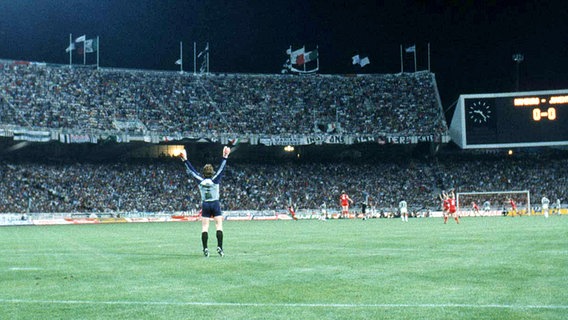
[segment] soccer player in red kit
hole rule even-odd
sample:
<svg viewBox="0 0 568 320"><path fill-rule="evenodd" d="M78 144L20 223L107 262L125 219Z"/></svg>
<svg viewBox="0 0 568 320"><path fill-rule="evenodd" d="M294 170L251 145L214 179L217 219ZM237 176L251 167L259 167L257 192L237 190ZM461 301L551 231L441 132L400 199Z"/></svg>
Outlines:
<svg viewBox="0 0 568 320"><path fill-rule="evenodd" d="M459 224L459 219L456 212L457 210L454 192L453 190L448 194L442 191L441 199L443 200L444 218L444 224L446 224L449 216L452 215L455 221Z"/></svg>
<svg viewBox="0 0 568 320"><path fill-rule="evenodd" d="M517 212L517 208L516 204L512 198L509 199L509 203L511 206L511 214L513 217L516 216Z"/></svg>
<svg viewBox="0 0 568 320"><path fill-rule="evenodd" d="M349 218L349 204L354 202L353 201L343 190L340 196L341 216L343 218Z"/></svg>
<svg viewBox="0 0 568 320"><path fill-rule="evenodd" d="M442 210L444 219L444 223L448 222L447 221L447 217L449 209L449 206L448 197L444 190L439 196L440 199L442 203Z"/></svg>
<svg viewBox="0 0 568 320"><path fill-rule="evenodd" d="M453 189L449 195L448 203L449 201L449 214L453 216L455 221L459 224L460 223L459 220L457 213L457 209L455 195Z"/></svg>
<svg viewBox="0 0 568 320"><path fill-rule="evenodd" d="M471 205L472 203L472 207L474 214L474 216L478 216L479 214L479 208L476 202L472 202Z"/></svg>
<svg viewBox="0 0 568 320"><path fill-rule="evenodd" d="M298 220L297 216L296 218L295 210L293 206L294 205L290 205L288 208L289 212L293 219L294 220Z"/></svg>

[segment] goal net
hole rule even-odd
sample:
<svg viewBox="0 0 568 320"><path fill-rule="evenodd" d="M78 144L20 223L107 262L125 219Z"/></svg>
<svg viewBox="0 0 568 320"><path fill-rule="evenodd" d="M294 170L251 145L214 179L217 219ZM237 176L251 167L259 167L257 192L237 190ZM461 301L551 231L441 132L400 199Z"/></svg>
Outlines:
<svg viewBox="0 0 568 320"><path fill-rule="evenodd" d="M520 191L501 191L479 192L460 192L456 193L456 203L459 216L502 216L507 215L511 216L518 215L530 215L531 210L530 193L527 189Z"/></svg>

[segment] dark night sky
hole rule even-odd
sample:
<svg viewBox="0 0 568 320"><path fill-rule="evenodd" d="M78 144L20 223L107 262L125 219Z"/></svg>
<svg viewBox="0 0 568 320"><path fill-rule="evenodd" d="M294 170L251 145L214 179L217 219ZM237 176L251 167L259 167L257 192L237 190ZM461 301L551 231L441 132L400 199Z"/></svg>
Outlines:
<svg viewBox="0 0 568 320"><path fill-rule="evenodd" d="M71 32L74 38L84 34L89 38L99 35L101 39L100 64L104 67L177 70L175 63L179 55L179 41L184 41L184 63L187 70L192 69L193 41L197 42L200 50L208 40L211 49L210 62L212 72L279 73L286 58L285 51L291 44L295 48L305 45L307 50L319 45L320 59L320 73L354 73L350 57L355 53L368 54L372 63L361 71L368 73L400 73L400 44L406 47L416 43L418 70L427 69L427 43L431 44L431 69L436 75L445 109L463 93L515 91L516 67L511 55L520 51L525 57L519 68L521 90L540 90L568 88L568 21L566 13L568 6L565 1L409 1L349 1L329 0L325 1L293 0L252 1L230 0L0 0L0 58L58 63L69 63L65 50ZM404 54L405 71L413 71L412 54Z"/></svg>

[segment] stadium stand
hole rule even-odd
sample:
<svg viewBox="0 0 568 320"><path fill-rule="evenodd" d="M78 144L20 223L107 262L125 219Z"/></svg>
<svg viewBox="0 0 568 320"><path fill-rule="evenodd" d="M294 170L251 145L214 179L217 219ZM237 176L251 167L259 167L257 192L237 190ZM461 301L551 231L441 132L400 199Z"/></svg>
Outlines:
<svg viewBox="0 0 568 320"><path fill-rule="evenodd" d="M411 160L364 163L297 163L293 162L268 164L248 163L233 163L229 165L222 185L223 205L226 210L285 210L290 200L300 209L317 209L323 204L332 209L338 206L338 197L342 189L346 190L356 202L355 207L361 206L363 191L368 191L378 210L392 210L401 199L406 199L413 210L422 209L438 210L439 206L437 195L442 189L454 188L458 191L516 190L530 190L532 198L536 201L545 195L553 200L568 198L568 158L543 155L524 156L513 159L497 156L473 157L469 155L452 155L436 161ZM70 164L14 163L0 162L0 212L22 213L27 211L36 212L103 212L107 211L150 212L194 211L199 203L198 189L188 179L179 160L165 159L156 161Z"/></svg>
<svg viewBox="0 0 568 320"><path fill-rule="evenodd" d="M0 61L0 136L15 140L18 130L46 130L23 140L36 142L50 140L48 149L57 141L68 142L61 136L72 132L82 143L105 147L100 137L115 132L152 133L182 137L184 144L195 143L184 138L201 136L216 137L227 133L252 136L329 134L393 136L405 138L411 136L433 136L438 138L448 134L433 74L425 72L411 74L343 76L335 75L313 75L309 76L222 74L204 76L169 72L134 70L71 68L66 66ZM346 189L359 207L363 192L368 192L378 210L393 210L401 199L408 200L411 209L439 210L437 194L454 187L457 191L530 190L534 200L546 195L552 199L567 199L568 181L568 161L565 157L537 154L516 158L484 155L475 157L468 153L446 153L437 157L411 158L407 152L388 148L401 142L374 140L372 149L382 148L395 157L370 157L366 153L339 161L290 161L286 159L259 163L254 157L230 163L222 187L224 210L284 210L292 201L298 209L336 208L339 192ZM199 202L197 190L187 177L179 161L169 158L98 162L65 150L49 157L28 147L8 155L5 151L14 147L12 142L6 143L0 156L0 213L51 212L162 212L195 211ZM119 152L115 142L105 153ZM91 134L98 134L100 139L79 138ZM347 154L361 151L343 150Z"/></svg>
<svg viewBox="0 0 568 320"><path fill-rule="evenodd" d="M338 75L314 75L310 76L223 74L205 76L153 71L75 68L41 64L18 64L6 62L0 64L0 91L4 100L0 124L19 127L49 129L80 134L104 131L109 132L121 131L152 132L168 135L180 134L217 135L222 133L283 135L340 132L348 134L388 134L400 136L425 135L443 135L447 133L447 127L442 113L433 73L424 72L411 74L342 76Z"/></svg>

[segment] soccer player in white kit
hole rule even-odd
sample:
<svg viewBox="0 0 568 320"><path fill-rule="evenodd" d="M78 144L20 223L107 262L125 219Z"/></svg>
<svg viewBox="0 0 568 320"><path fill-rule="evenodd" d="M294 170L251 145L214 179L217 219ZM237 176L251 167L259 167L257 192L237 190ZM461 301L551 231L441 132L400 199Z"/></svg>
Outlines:
<svg viewBox="0 0 568 320"><path fill-rule="evenodd" d="M543 196L541 200L542 210L542 212L545 218L548 218L549 212L549 206L550 200L545 196Z"/></svg>
<svg viewBox="0 0 568 320"><path fill-rule="evenodd" d="M401 200L399 203L399 208L402 221L407 222L408 222L408 214L407 203L405 200Z"/></svg>

